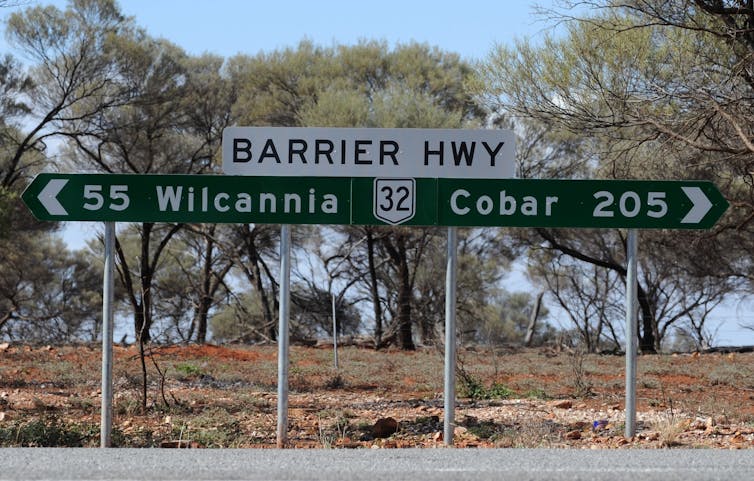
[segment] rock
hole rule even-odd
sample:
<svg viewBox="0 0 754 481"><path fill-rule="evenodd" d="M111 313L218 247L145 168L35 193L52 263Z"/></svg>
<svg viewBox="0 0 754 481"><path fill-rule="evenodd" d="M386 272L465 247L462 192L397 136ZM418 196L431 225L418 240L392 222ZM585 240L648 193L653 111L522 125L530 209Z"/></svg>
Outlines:
<svg viewBox="0 0 754 481"><path fill-rule="evenodd" d="M372 428L372 435L376 438L387 438L394 434L398 429L398 423L395 419L391 417L383 418L376 421Z"/></svg>
<svg viewBox="0 0 754 481"><path fill-rule="evenodd" d="M8 342L2 342L4 343L0 343L0 352L3 352L9 349L10 345L10 343Z"/></svg>
<svg viewBox="0 0 754 481"><path fill-rule="evenodd" d="M553 403L553 407L560 409L568 409L572 408L573 404L572 401L568 400L560 400L562 401L557 401Z"/></svg>
<svg viewBox="0 0 754 481"><path fill-rule="evenodd" d="M564 438L570 440L577 440L581 439L581 431L577 430L567 432L564 436Z"/></svg>

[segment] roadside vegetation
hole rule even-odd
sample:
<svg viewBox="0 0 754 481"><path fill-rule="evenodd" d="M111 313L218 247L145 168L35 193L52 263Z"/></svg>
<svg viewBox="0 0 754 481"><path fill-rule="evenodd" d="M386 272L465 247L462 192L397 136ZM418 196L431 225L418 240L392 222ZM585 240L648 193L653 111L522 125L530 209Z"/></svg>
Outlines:
<svg viewBox="0 0 754 481"><path fill-rule="evenodd" d="M71 251L61 240L59 224L36 222L20 201L20 193L39 172L220 174L221 131L229 126L484 128L512 129L517 137L517 174L520 178L711 180L732 206L711 231L642 231L638 286L640 351L644 354L706 351L716 343L709 318L724 301L751 296L754 276L754 104L753 100L754 11L714 1L589 2L574 19L569 1L542 16L566 27L539 40L492 47L487 58L475 63L429 45L412 43L391 46L379 39L323 47L307 41L280 50L224 58L209 54L194 57L167 39L152 38L112 0L70 0L64 7L0 1L0 9L13 9L2 29L13 49L0 57L0 340L14 346L87 345L101 338L102 241L96 236L80 251ZM138 435L121 425L122 444L155 445L159 439L209 436L202 445L248 445L256 438L232 408L219 407L191 425L172 422L192 403L169 386L212 383L269 388L276 379L226 368L211 361L165 363L163 354L170 345L259 345L262 352L277 341L279 225L242 225L123 223L117 230L117 320L123 344L136 343L150 375L138 381L140 369L121 373L122 392L130 393L134 382L142 382L141 397L119 399L120 415L170 416L171 422ZM528 398L543 401L564 394L548 385L519 386L504 379L506 348L524 346L570 352L568 383L574 397L587 398L601 391L589 368L598 353L620 353L625 340L626 230L468 228L459 230L458 333L461 346L487 353L494 370L477 372L469 359L460 374L462 394L475 402ZM292 340L305 345L338 335L389 359L443 349L445 234L435 227L297 226L293 229ZM64 423L40 401L45 417L0 421L2 444L91 443L91 425ZM2 391L26 388L36 368L3 365ZM373 383L345 372L328 373L326 385L336 390ZM305 365L294 364L291 373L294 390L320 388ZM738 375L723 364L709 370L712 386L731 386ZM60 389L81 384L73 368L46 378ZM351 419L321 428L322 439L354 430ZM435 392L435 382L411 372L422 391ZM93 399L76 394L77 410L93 409ZM666 444L676 443L669 426Z"/></svg>

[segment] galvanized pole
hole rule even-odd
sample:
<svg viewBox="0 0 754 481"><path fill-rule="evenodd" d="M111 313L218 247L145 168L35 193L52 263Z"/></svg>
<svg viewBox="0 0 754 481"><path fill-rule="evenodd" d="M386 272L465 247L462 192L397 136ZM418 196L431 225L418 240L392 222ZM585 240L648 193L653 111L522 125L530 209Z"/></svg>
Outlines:
<svg viewBox="0 0 754 481"><path fill-rule="evenodd" d="M112 375L113 360L114 300L114 248L115 222L105 222L104 245L103 299L102 320L102 362L101 385L101 448L111 447L111 441L113 402Z"/></svg>
<svg viewBox="0 0 754 481"><path fill-rule="evenodd" d="M290 249L291 237L289 225L281 225L281 244L280 249L281 263L279 301L278 359L278 391L277 414L277 448L286 448L287 440L288 414L288 385L289 363L289 328L288 324L290 309Z"/></svg>
<svg viewBox="0 0 754 481"><path fill-rule="evenodd" d="M630 438L636 434L636 378L638 322L637 324L638 307L637 286L638 279L637 274L637 229L629 229L627 240L627 269L626 292L626 372L625 376L626 384L625 417L625 437Z"/></svg>
<svg viewBox="0 0 754 481"><path fill-rule="evenodd" d="M444 393L444 444L452 447L455 424L456 380L455 370L456 366L456 282L457 260L457 227L449 227L447 233L447 259L445 292L446 296L445 309L445 349L444 376L445 380Z"/></svg>

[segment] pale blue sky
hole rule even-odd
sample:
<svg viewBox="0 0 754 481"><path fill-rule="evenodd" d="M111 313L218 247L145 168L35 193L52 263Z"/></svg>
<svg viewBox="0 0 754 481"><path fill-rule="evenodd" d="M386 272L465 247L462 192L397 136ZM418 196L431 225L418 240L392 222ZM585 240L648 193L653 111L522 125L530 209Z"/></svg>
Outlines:
<svg viewBox="0 0 754 481"><path fill-rule="evenodd" d="M305 37L320 45L355 44L361 39L385 39L390 45L412 41L424 42L459 54L468 59L482 59L497 41L504 43L518 37L538 35L546 25L533 16L532 1L473 0L455 1L427 1L385 0L365 2L354 0L285 1L225 0L201 1L161 0L125 0L120 3L125 13L131 15L154 36L167 38L195 55L207 51L228 57L240 52L251 54L294 46Z"/></svg>
<svg viewBox="0 0 754 481"><path fill-rule="evenodd" d="M294 46L305 37L318 45L353 44L362 39L386 40L390 44L418 41L458 53L467 59L483 59L496 42L506 43L518 38L539 36L551 26L539 16L534 15L534 5L550 6L553 0L468 0L458 1L436 0L383 0L367 2L352 0L285 1L229 0L121 0L119 4L125 14L135 17L137 24L145 28L152 36L165 38L179 45L192 54L200 54L206 51L228 57L240 53L251 54ZM68 2L61 0L16 0L22 4L52 4L64 9ZM0 10L0 18L5 18L9 12L23 7Z"/></svg>

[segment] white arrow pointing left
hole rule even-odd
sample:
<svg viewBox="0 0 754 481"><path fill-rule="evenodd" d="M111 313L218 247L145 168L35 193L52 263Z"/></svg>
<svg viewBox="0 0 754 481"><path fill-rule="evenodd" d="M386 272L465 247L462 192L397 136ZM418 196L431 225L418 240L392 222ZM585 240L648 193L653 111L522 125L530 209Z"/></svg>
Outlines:
<svg viewBox="0 0 754 481"><path fill-rule="evenodd" d="M38 195L38 199L51 215L67 215L68 213L56 197L68 182L68 179L51 179Z"/></svg>
<svg viewBox="0 0 754 481"><path fill-rule="evenodd" d="M681 223L690 223L694 224L700 222L712 207L712 204L708 198L699 187L680 187L691 201L693 205L691 209L681 221Z"/></svg>

